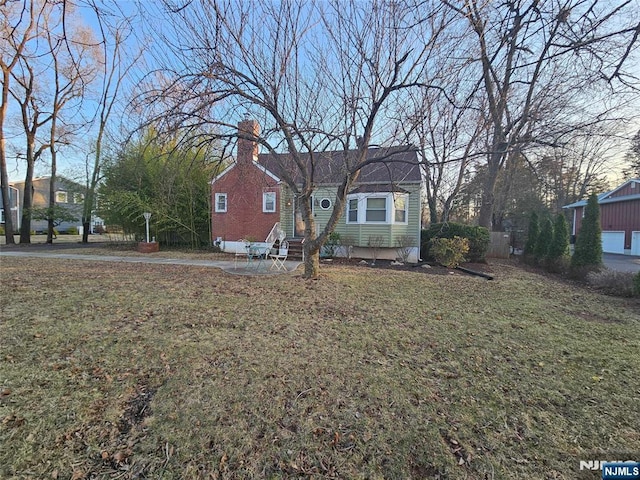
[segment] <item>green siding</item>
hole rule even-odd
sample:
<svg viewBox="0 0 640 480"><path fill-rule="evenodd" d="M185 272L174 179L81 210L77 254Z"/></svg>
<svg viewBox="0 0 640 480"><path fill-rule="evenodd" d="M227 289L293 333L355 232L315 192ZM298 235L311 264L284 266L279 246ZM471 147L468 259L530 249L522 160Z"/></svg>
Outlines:
<svg viewBox="0 0 640 480"><path fill-rule="evenodd" d="M420 185L419 184L400 185L409 192L408 219L408 224L346 224L346 211L343 212L334 230L343 238L348 237L354 242L352 246L361 247L368 247L369 237L373 235L381 235L384 239L383 247L396 248L398 238L408 235L414 238L415 247L419 245L421 205L420 190ZM316 224L319 232L326 226L334 206L337 191L337 187L323 187L317 188L314 194L314 212ZM294 229L293 220L293 196L291 190L283 184L281 196L280 222L282 227L288 236L293 236ZM331 207L325 211L321 208L320 203L323 198L331 199Z"/></svg>
<svg viewBox="0 0 640 480"><path fill-rule="evenodd" d="M280 222L282 228L288 237L293 237L294 232L293 217L293 195L291 190L286 186L282 184L281 195Z"/></svg>

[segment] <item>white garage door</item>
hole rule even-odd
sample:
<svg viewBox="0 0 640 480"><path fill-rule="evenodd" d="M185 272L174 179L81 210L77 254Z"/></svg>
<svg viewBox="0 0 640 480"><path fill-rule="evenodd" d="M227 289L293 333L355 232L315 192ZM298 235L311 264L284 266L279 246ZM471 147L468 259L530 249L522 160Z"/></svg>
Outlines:
<svg viewBox="0 0 640 480"><path fill-rule="evenodd" d="M603 252L610 253L624 254L624 245L625 231L602 231L602 240Z"/></svg>
<svg viewBox="0 0 640 480"><path fill-rule="evenodd" d="M640 256L640 231L633 231L632 233L631 248L631 255L635 255Z"/></svg>

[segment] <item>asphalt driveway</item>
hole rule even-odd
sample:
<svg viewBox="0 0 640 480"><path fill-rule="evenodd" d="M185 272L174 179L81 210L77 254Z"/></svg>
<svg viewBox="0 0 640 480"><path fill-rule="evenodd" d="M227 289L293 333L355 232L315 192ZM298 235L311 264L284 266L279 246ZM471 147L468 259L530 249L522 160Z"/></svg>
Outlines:
<svg viewBox="0 0 640 480"><path fill-rule="evenodd" d="M619 254L603 253L603 262L605 266L613 270L624 272L640 272L640 257L636 256L623 255Z"/></svg>

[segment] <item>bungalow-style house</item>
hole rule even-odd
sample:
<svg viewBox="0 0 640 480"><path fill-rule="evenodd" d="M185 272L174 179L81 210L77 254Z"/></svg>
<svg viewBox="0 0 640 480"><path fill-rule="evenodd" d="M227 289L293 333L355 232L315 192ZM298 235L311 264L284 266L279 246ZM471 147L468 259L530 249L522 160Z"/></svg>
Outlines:
<svg viewBox="0 0 640 480"><path fill-rule="evenodd" d="M69 228L74 227L80 229L84 198L84 186L63 177L57 176L55 187L55 201L56 205L66 208L78 220L74 222L63 222L56 227L57 232L66 232ZM51 177L46 176L33 179L32 188L32 207L38 209L43 208L47 208L49 204L49 192ZM31 229L37 233L43 233L47 231L47 222L43 220L31 220ZM24 189L25 182L14 182L10 185L18 192L17 200L19 205L23 205ZM14 222L13 225L16 230L20 229L21 215L13 217ZM95 222L91 222L93 227Z"/></svg>
<svg viewBox="0 0 640 480"><path fill-rule="evenodd" d="M259 135L259 124L253 120L243 120L238 124L239 134L236 161L212 180L212 240L225 251L236 252L241 239L264 241L275 231L282 232L291 243L304 237L304 224L293 193L282 179L283 168L296 179L300 176L290 156L286 154L259 154L258 143L247 138ZM380 158L380 162L372 163L363 167L357 182L347 195L346 208L334 231L340 235L341 243L350 247L352 255L363 258L372 258L371 245L378 244L377 258L396 259L399 255L399 245L404 245L409 250L408 261L417 263L419 255L421 200L421 174L416 152L408 147L369 148L368 159ZM314 185L313 210L318 231L324 228L331 214L344 168L356 151L342 151L314 153ZM346 248L340 248L337 253L346 254Z"/></svg>
<svg viewBox="0 0 640 480"><path fill-rule="evenodd" d="M598 196L598 202L600 206L600 215L602 235L602 246L603 252L610 253L636 255L640 256L640 179L636 178L627 181L611 191L603 193ZM572 234L577 235L580 230L587 200L583 200L563 207L567 209L573 208L573 219Z"/></svg>

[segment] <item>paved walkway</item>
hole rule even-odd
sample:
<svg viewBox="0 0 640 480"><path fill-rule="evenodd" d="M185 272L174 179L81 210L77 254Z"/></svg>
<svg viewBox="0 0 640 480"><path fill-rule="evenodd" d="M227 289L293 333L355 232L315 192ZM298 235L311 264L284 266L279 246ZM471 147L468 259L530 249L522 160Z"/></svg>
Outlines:
<svg viewBox="0 0 640 480"><path fill-rule="evenodd" d="M144 256L91 255L87 254L77 254L63 253L55 250L45 251L39 248L37 252L29 249L19 250L14 250L2 249L0 252L0 257L15 257L46 258L66 260L80 260L98 262L112 262L158 264L182 265L219 268L228 273L242 275L271 275L289 273L297 269L301 262L285 260L286 271L269 270L272 265L271 259L266 259L258 269L252 266L248 267L242 262L238 262L236 269L233 260L208 260L188 259L168 258Z"/></svg>

